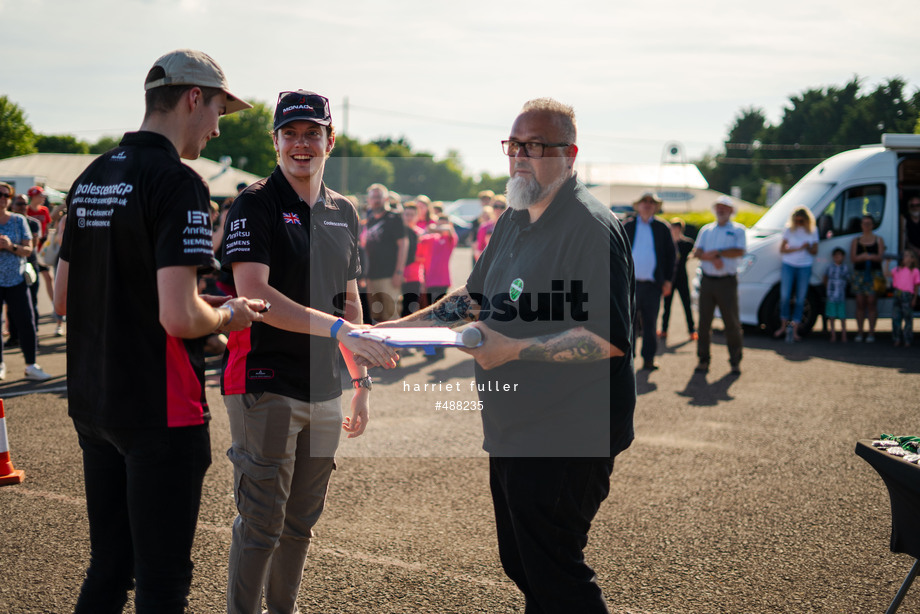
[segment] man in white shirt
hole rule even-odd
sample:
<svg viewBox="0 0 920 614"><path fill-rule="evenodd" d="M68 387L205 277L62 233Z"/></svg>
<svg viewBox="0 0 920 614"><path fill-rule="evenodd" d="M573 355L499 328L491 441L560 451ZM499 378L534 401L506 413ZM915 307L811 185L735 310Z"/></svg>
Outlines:
<svg viewBox="0 0 920 614"><path fill-rule="evenodd" d="M739 311L737 271L740 260L746 251L746 230L744 226L731 220L736 205L729 196L722 196L712 205L717 220L701 228L697 238L693 257L699 258L702 275L699 298L698 361L696 372L703 373L708 372L710 361L711 326L715 308L719 308L724 326L732 375L740 375L743 342Z"/></svg>

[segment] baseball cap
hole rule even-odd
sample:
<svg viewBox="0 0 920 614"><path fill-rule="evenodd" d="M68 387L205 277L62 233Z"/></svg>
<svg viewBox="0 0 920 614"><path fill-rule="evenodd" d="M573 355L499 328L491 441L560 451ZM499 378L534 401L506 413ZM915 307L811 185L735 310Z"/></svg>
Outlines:
<svg viewBox="0 0 920 614"><path fill-rule="evenodd" d="M724 205L730 207L734 210L737 208L733 200L729 196L723 195L718 198L713 205Z"/></svg>
<svg viewBox="0 0 920 614"><path fill-rule="evenodd" d="M216 88L227 94L226 114L242 110L252 108L252 106L231 93L224 73L216 61L203 52L189 49L181 49L173 51L162 56L154 63L153 68L160 67L166 73L163 77L145 83L145 90L150 90L161 86L188 85Z"/></svg>
<svg viewBox="0 0 920 614"><path fill-rule="evenodd" d="M300 120L309 121L328 127L332 122L331 113L328 99L313 92L302 90L283 92L279 93L278 101L275 109L273 131L277 130L284 125L290 122Z"/></svg>
<svg viewBox="0 0 920 614"><path fill-rule="evenodd" d="M27 190L27 196L31 197L39 195L43 195L44 191L40 186L33 186Z"/></svg>

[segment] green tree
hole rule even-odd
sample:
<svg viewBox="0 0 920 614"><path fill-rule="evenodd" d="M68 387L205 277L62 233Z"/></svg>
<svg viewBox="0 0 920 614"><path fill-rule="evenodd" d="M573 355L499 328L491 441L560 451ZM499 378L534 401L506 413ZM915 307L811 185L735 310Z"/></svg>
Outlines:
<svg viewBox="0 0 920 614"><path fill-rule="evenodd" d="M92 144L89 152L95 154L101 154L110 150L119 145L120 141L120 137L104 136L98 139L96 143Z"/></svg>
<svg viewBox="0 0 920 614"><path fill-rule="evenodd" d="M58 153L81 154L91 153L89 144L84 141L79 140L72 135L38 135L35 140L35 144L39 153Z"/></svg>
<svg viewBox="0 0 920 614"><path fill-rule="evenodd" d="M920 130L920 90L908 97L906 82L899 78L890 78L868 93L862 95L860 78L854 77L844 85L809 89L790 97L780 122L775 125L766 124L763 113L757 109L744 109L730 130L725 153L706 156L699 161L700 170L715 189L726 191L732 186L742 186L742 197L753 202L763 202L763 186L766 181L779 183L788 188L816 164L831 155L866 144L880 142L881 133Z"/></svg>
<svg viewBox="0 0 920 614"><path fill-rule="evenodd" d="M336 137L336 144L325 166L324 181L329 188L342 193L353 194L362 194L368 186L374 183L381 183L393 187L394 171L392 163L384 157L380 148L372 143L363 144L344 135Z"/></svg>
<svg viewBox="0 0 920 614"><path fill-rule="evenodd" d="M218 160L224 156L230 156L234 167L261 176L268 176L275 167L276 157L271 137L271 129L273 121L273 109L264 103L249 99L254 108L240 112L231 114L221 118L219 127L221 136L209 142L202 155L210 160Z"/></svg>
<svg viewBox="0 0 920 614"><path fill-rule="evenodd" d="M496 194L503 194L509 177L508 175L493 176L487 173L482 173L478 181L474 186L473 191L477 193L484 190L491 190Z"/></svg>
<svg viewBox="0 0 920 614"><path fill-rule="evenodd" d="M10 157L30 154L36 152L35 143L35 136L31 127L28 123L22 109L5 95L0 97L0 159Z"/></svg>

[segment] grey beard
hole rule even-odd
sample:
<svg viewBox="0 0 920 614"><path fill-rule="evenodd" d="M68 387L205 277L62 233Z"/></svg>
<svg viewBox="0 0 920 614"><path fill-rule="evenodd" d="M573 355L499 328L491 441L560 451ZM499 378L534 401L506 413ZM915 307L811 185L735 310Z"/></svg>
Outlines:
<svg viewBox="0 0 920 614"><path fill-rule="evenodd" d="M507 181L505 194L508 206L514 210L525 210L544 199L547 195L556 191L566 179L565 175L560 175L560 177L545 187L540 185L533 176L521 177L513 177Z"/></svg>

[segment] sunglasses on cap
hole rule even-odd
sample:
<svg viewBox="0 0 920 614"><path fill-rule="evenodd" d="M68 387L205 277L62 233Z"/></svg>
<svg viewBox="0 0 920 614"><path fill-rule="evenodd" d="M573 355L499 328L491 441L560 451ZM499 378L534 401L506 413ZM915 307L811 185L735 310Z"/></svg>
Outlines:
<svg viewBox="0 0 920 614"><path fill-rule="evenodd" d="M320 95L302 90L296 91L283 91L279 93L274 118L274 129L277 129L286 123L297 120L313 121L322 125L330 125L332 118L328 99Z"/></svg>

